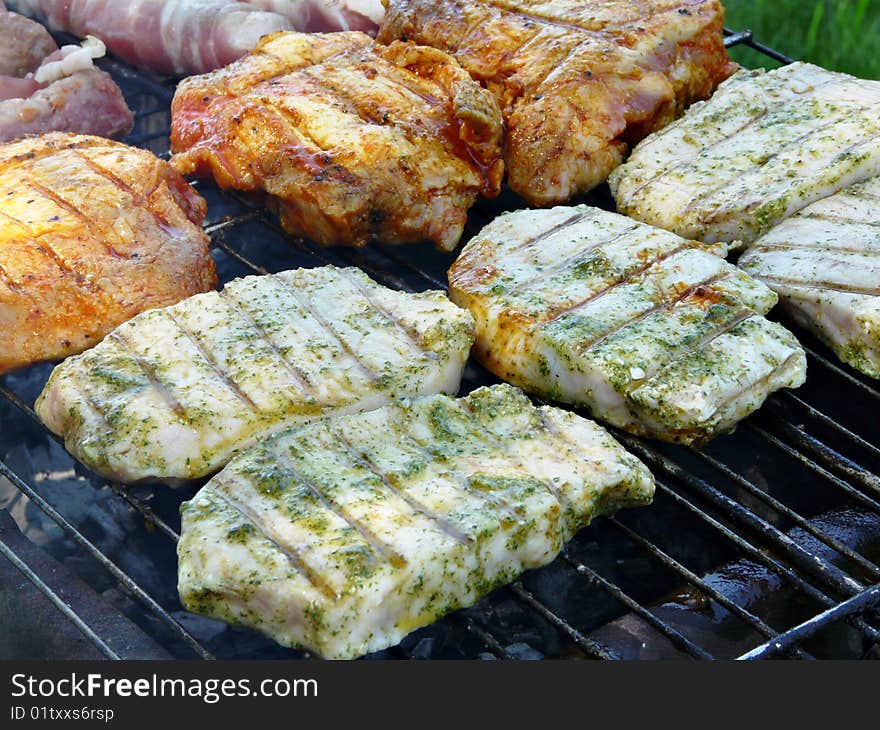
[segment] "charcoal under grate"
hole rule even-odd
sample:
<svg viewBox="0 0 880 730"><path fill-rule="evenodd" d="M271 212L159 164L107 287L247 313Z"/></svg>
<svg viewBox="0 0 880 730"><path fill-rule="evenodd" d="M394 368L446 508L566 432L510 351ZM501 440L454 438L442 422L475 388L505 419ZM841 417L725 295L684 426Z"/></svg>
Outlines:
<svg viewBox="0 0 880 730"><path fill-rule="evenodd" d="M675 447L616 433L622 442L649 465L659 481L654 505L599 519L576 536L552 565L528 573L480 601L408 636L401 644L371 658L568 658L745 657L852 658L880 656L880 420L871 416L880 404L878 385L842 367L822 345L798 331L808 355L809 378L801 390L778 393L733 433L700 448ZM0 521L0 554L52 604L57 620L78 630L87 643L79 655L124 658L169 655L182 658L300 658L308 655L281 647L258 634L184 612L176 592L176 542L180 526L179 505L201 485L178 490L146 485L127 488L105 481L78 464L37 420L31 407L52 369L45 363L0 378L0 506L14 519ZM222 283L243 275L330 264L355 265L386 286L409 291L443 288L453 256L426 246L389 247L377 245L358 250L323 249L307 241L290 239L260 204L202 181L195 184L209 204L206 226ZM172 86L108 59L100 63L117 79L137 117L134 131L127 141L167 156ZM479 203L472 212L464 240L501 212L524 206L507 191L499 199ZM726 32L727 46L745 45L783 64L790 59L754 41L750 32ZM465 371L461 392L497 381L471 360ZM576 201L614 209L606 187ZM11 600L0 587L0 611Z"/></svg>

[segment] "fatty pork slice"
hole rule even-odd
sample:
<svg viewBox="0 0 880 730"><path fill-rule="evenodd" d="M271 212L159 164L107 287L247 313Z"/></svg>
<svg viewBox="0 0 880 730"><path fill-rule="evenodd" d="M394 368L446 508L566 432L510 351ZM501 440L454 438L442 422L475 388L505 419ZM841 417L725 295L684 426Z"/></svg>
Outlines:
<svg viewBox="0 0 880 730"><path fill-rule="evenodd" d="M57 367L36 404L36 411L51 430L62 436L69 451L93 471L122 482L156 480L174 484L212 474L261 436L331 415L381 407L397 396L456 391L473 338L473 319L439 292L408 294L382 288L357 269L326 267L236 279L222 290L193 297L174 306L146 312L115 330L98 347Z"/></svg>
<svg viewBox="0 0 880 730"><path fill-rule="evenodd" d="M0 142L51 132L68 132L112 138L122 138L132 130L134 119L121 90L108 74L94 66L93 60L104 55L106 48L97 38L89 38L80 45L67 45L47 56L34 72L21 79L0 76Z"/></svg>
<svg viewBox="0 0 880 730"><path fill-rule="evenodd" d="M22 78L27 74L36 70L45 57L57 50L57 46L48 31L40 24L21 15L7 11L0 3L0 35L3 39L3 43L0 47L0 82L5 77Z"/></svg>
<svg viewBox="0 0 880 730"><path fill-rule="evenodd" d="M133 65L163 73L181 75L201 73L224 66L241 57L253 48L261 36L294 27L288 19L276 13L265 12L252 5L224 0L132 0L126 3L115 0L17 0L15 5L24 12L45 18L52 28L69 32L81 37L91 35L101 38L114 54Z"/></svg>
<svg viewBox="0 0 880 730"><path fill-rule="evenodd" d="M880 173L880 82L864 80L803 63L796 63L771 71L741 71L724 83L709 101L692 106L680 120L641 142L628 160L610 176L609 182L620 212L684 236L708 242L737 240L751 242L808 204Z"/></svg>
<svg viewBox="0 0 880 730"><path fill-rule="evenodd" d="M819 337L846 363L872 377L880 378L880 215L880 178L872 178L811 204L775 227L752 244L737 263L742 269L765 283L779 295L781 305L793 320Z"/></svg>
<svg viewBox="0 0 880 730"><path fill-rule="evenodd" d="M408 633L476 600L525 571L551 562L568 539L598 515L651 502L655 485L649 471L596 424L553 407L535 408L523 393L508 385L479 389L458 400L442 395L402 400L373 412L340 417L276 435L236 459L182 507L178 589L184 606L191 611L257 629L284 645L307 648L327 658L348 659L393 645Z"/></svg>
<svg viewBox="0 0 880 730"><path fill-rule="evenodd" d="M727 247L702 245L606 211L580 206L511 213L497 218L467 244L449 274L451 299L472 312L477 324L476 358L498 376L540 396L586 407L594 417L634 433L680 443L700 442L727 430L761 405L768 394L781 387L797 387L805 379L805 355L790 332L762 317L777 301L772 291L722 259Z"/></svg>
<svg viewBox="0 0 880 730"><path fill-rule="evenodd" d="M278 212L283 226L291 235L307 237L321 244L360 246L376 241L392 244L432 242L441 250L452 250L460 239L468 211L479 195L497 196L503 174L501 114L493 96L474 82L453 58L435 49L397 42L383 47L361 32L323 34L281 33L263 40L251 55L220 71L186 80L179 85L172 106L172 162L182 174L212 175L221 187L269 193L268 201Z"/></svg>

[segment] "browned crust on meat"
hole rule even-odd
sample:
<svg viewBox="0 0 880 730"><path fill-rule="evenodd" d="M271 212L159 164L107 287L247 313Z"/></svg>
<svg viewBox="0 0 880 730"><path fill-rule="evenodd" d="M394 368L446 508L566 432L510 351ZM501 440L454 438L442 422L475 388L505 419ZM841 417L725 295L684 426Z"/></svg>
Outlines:
<svg viewBox="0 0 880 730"><path fill-rule="evenodd" d="M113 328L145 309L173 304L185 297L217 287L216 269L208 251L210 240L200 227L206 211L205 201L166 163L150 153L96 137L53 133L0 146L0 373L38 361L64 358L96 344Z"/></svg>

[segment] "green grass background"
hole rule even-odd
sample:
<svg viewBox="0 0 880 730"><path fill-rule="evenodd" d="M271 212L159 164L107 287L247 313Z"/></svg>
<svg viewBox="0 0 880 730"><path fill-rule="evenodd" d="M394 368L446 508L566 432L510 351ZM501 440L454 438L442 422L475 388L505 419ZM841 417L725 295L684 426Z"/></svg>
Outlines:
<svg viewBox="0 0 880 730"><path fill-rule="evenodd" d="M830 69L848 72L865 78L880 79L880 0L722 0L727 10L726 26L736 30L753 29L755 39L799 60L809 61ZM768 58L747 49L732 49L734 59L748 67L775 65Z"/></svg>

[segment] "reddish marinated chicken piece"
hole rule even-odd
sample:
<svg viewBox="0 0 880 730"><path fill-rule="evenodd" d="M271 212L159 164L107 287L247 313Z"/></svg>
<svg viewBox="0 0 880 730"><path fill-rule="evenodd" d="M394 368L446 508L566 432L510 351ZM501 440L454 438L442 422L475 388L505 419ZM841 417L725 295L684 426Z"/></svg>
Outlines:
<svg viewBox="0 0 880 730"><path fill-rule="evenodd" d="M97 344L107 332L141 311L169 304L216 287L216 271L208 250L209 239L199 227L207 209L204 201L167 163L144 151L96 137L54 133L0 146L0 373L41 360L59 359Z"/></svg>
<svg viewBox="0 0 880 730"><path fill-rule="evenodd" d="M15 5L21 10L46 19L52 28L67 31L81 37L92 35L100 37L114 54L136 66L177 75L201 73L223 66L241 57L254 47L261 36L293 27L288 19L276 13L265 12L246 3L223 0L132 0L125 2L118 0L16 0Z"/></svg>
<svg viewBox="0 0 880 730"><path fill-rule="evenodd" d="M360 246L374 240L390 243L433 241L440 249L451 250L460 239L468 210L478 195L497 195L503 174L501 113L492 94L478 86L450 56L434 49L399 42L383 47L361 32L325 34L283 33L263 40L252 55L215 73L182 81L172 104L172 162L182 174L213 175L221 187L267 192L287 231L325 244Z"/></svg>
<svg viewBox="0 0 880 730"><path fill-rule="evenodd" d="M553 205L600 184L625 156L630 145L673 120L694 100L705 98L735 69L723 45L722 30L724 12L719 0L557 0L538 2L519 0L388 0L388 9L378 36L381 43L403 38L452 53L473 76L494 91L502 107L508 132L504 155L511 187L533 205Z"/></svg>

